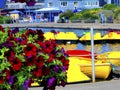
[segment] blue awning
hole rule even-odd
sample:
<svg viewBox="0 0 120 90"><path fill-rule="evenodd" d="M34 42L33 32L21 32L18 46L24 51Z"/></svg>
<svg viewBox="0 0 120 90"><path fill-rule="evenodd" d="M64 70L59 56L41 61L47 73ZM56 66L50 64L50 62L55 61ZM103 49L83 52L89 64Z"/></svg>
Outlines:
<svg viewBox="0 0 120 90"><path fill-rule="evenodd" d="M13 10L13 11L8 12L11 14L24 14L22 12L17 10Z"/></svg>

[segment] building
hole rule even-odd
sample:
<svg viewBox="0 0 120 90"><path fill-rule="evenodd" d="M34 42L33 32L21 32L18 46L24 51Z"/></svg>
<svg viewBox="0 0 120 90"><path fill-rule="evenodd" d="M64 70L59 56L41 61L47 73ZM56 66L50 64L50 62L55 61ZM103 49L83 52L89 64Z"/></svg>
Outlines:
<svg viewBox="0 0 120 90"><path fill-rule="evenodd" d="M116 4L118 7L120 4L120 0L112 0L112 4Z"/></svg>
<svg viewBox="0 0 120 90"><path fill-rule="evenodd" d="M99 0L100 7L101 7L106 4L114 4L118 6L120 5L120 0Z"/></svg>
<svg viewBox="0 0 120 90"><path fill-rule="evenodd" d="M8 10L13 9L32 9L33 10L43 8L44 2L44 0L36 0L36 4L33 6L27 6L26 3L21 3L19 2L15 3L14 0L6 0L6 5L5 9L10 9Z"/></svg>
<svg viewBox="0 0 120 90"><path fill-rule="evenodd" d="M45 0L45 2L43 3L45 3L44 7L57 7L62 10L64 11L69 10L73 10L77 8L84 9L98 8L99 6L99 1L97 0Z"/></svg>
<svg viewBox="0 0 120 90"><path fill-rule="evenodd" d="M104 0L99 0L99 6L101 7L105 5L106 4L108 3Z"/></svg>

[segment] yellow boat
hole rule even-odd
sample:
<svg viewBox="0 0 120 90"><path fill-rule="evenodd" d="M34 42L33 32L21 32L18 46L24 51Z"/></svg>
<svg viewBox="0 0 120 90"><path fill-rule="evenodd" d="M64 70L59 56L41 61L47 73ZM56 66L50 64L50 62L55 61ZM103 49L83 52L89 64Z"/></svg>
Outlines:
<svg viewBox="0 0 120 90"><path fill-rule="evenodd" d="M110 74L111 70L111 64L109 63L102 63L102 61L96 61L95 64L95 78L106 79L107 79ZM90 77L92 77L92 66L91 62L87 62L89 63L84 64L86 63L82 64L80 64L80 68L83 73Z"/></svg>
<svg viewBox="0 0 120 90"><path fill-rule="evenodd" d="M91 40L91 33L89 32L87 33L81 37L80 37L79 41L80 39L80 41ZM96 32L94 35L94 40L101 40L102 39L101 34L100 32Z"/></svg>
<svg viewBox="0 0 120 90"><path fill-rule="evenodd" d="M59 32L59 33L55 35L56 40L78 40L78 36L73 32L65 32L67 33L63 32Z"/></svg>
<svg viewBox="0 0 120 90"><path fill-rule="evenodd" d="M115 65L120 66L120 51L113 51L109 52L106 52L102 54L98 54L96 57L97 60L101 60L103 62L109 62Z"/></svg>
<svg viewBox="0 0 120 90"><path fill-rule="evenodd" d="M91 81L91 78L90 78L86 75L80 71L80 69L79 65L81 61L79 61L81 60L76 57L69 57L69 61L70 59L69 63L69 67L67 73L67 82L69 83L78 82Z"/></svg>
<svg viewBox="0 0 120 90"><path fill-rule="evenodd" d="M120 39L120 34L116 32L109 32L103 36L102 39L105 40L114 40L117 39L115 40Z"/></svg>

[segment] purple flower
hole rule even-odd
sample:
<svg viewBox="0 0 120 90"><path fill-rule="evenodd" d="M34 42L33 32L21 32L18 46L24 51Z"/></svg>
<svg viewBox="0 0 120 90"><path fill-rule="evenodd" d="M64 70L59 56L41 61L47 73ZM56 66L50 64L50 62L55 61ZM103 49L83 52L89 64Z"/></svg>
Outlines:
<svg viewBox="0 0 120 90"><path fill-rule="evenodd" d="M54 66L53 70L56 72L60 71L59 70L59 66L55 65L57 66Z"/></svg>
<svg viewBox="0 0 120 90"><path fill-rule="evenodd" d="M66 82L65 81L61 81L61 86L65 87L64 86L66 85Z"/></svg>
<svg viewBox="0 0 120 90"><path fill-rule="evenodd" d="M21 38L16 38L17 41L20 42L22 41Z"/></svg>
<svg viewBox="0 0 120 90"><path fill-rule="evenodd" d="M16 29L15 27L13 31L12 29L12 33L14 33L14 34L19 32L19 28L17 26Z"/></svg>
<svg viewBox="0 0 120 90"><path fill-rule="evenodd" d="M16 77L12 76L11 76L8 83L11 85L14 83L14 78Z"/></svg>
<svg viewBox="0 0 120 90"><path fill-rule="evenodd" d="M28 80L30 79L26 80L24 84L25 90L28 90L30 80Z"/></svg>
<svg viewBox="0 0 120 90"><path fill-rule="evenodd" d="M61 52L65 55L63 56L68 56L68 55L65 51L63 47L61 50Z"/></svg>
<svg viewBox="0 0 120 90"><path fill-rule="evenodd" d="M49 79L48 82L48 87L52 87L55 83L56 79L57 78L53 77Z"/></svg>
<svg viewBox="0 0 120 90"><path fill-rule="evenodd" d="M63 66L62 69L64 71L68 70L67 69L66 66Z"/></svg>

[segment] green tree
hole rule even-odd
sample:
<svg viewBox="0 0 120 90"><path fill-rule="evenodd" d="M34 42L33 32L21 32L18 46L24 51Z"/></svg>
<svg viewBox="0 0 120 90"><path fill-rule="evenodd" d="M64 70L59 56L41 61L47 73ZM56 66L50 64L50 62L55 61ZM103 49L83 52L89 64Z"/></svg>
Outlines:
<svg viewBox="0 0 120 90"><path fill-rule="evenodd" d="M104 10L114 10L117 6L114 4L105 4L103 7Z"/></svg>
<svg viewBox="0 0 120 90"><path fill-rule="evenodd" d="M67 11L62 13L60 16L60 18L64 17L68 17L69 18L73 16L74 15L73 11L69 10L67 10Z"/></svg>
<svg viewBox="0 0 120 90"><path fill-rule="evenodd" d="M118 19L118 17L120 14L120 7L116 7L118 8L115 8L114 13L114 19Z"/></svg>

